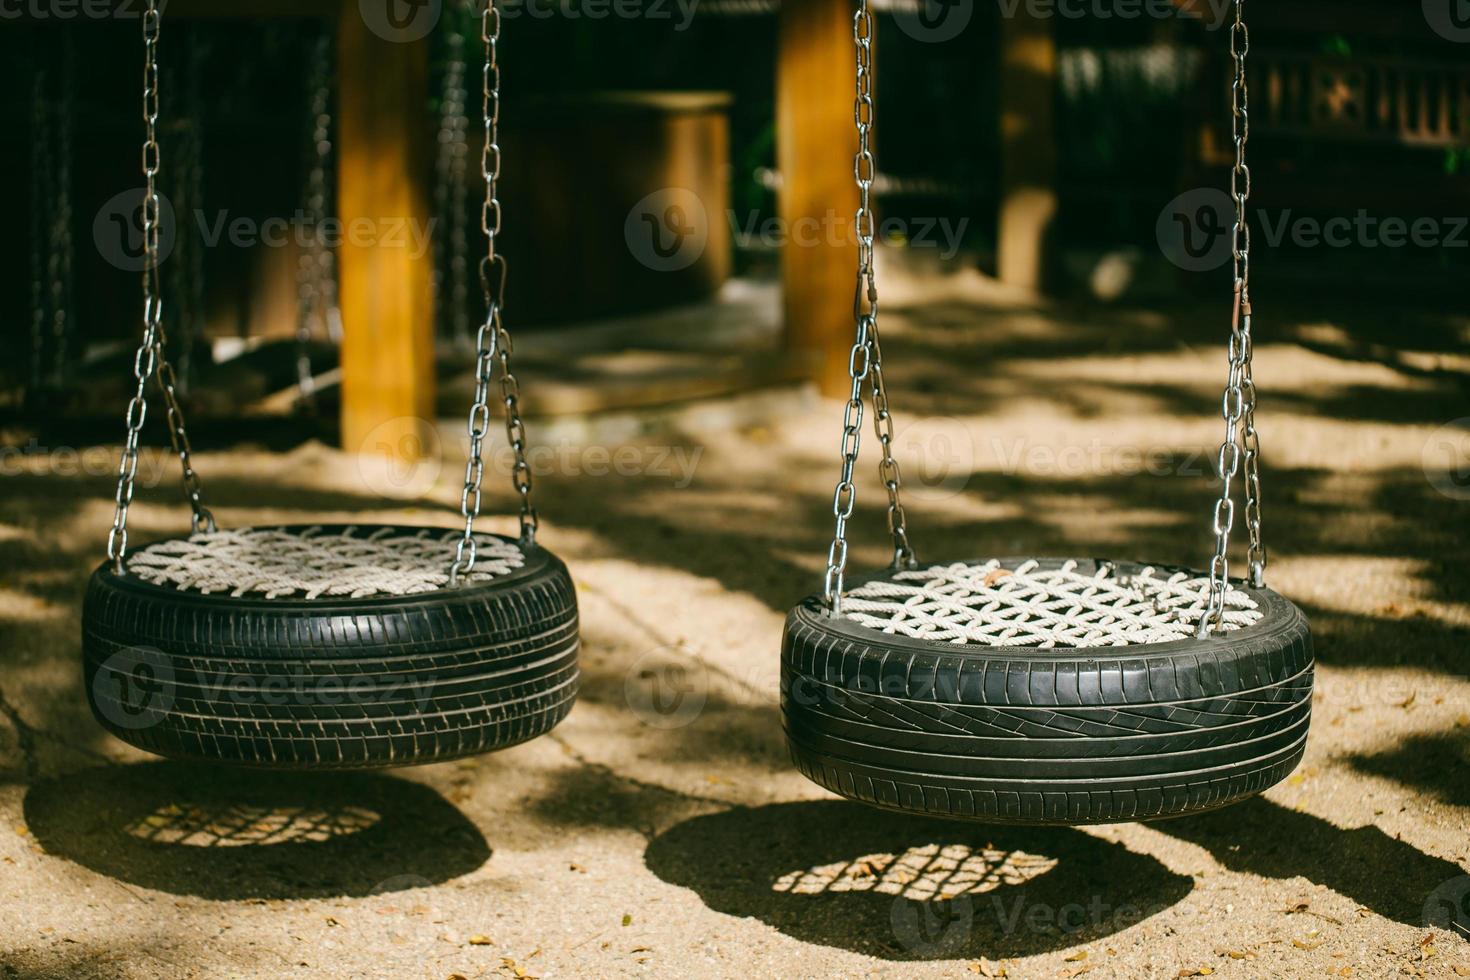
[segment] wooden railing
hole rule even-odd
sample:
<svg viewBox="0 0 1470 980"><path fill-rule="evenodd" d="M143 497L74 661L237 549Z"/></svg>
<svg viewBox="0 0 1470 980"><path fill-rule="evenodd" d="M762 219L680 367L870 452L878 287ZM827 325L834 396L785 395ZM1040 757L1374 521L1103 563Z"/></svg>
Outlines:
<svg viewBox="0 0 1470 980"><path fill-rule="evenodd" d="M1470 64L1428 63L1421 60L1323 56L1255 50L1252 79L1252 120L1253 132L1430 147L1470 146Z"/></svg>

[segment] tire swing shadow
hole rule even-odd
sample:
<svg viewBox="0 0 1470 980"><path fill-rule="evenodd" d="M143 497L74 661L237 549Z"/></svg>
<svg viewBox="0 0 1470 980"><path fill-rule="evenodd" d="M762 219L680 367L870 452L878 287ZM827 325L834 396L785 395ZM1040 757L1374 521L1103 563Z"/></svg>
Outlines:
<svg viewBox="0 0 1470 980"><path fill-rule="evenodd" d="M86 770L33 786L23 801L28 828L45 851L122 882L174 894L218 900L359 897L439 884L482 867L492 852L478 828L429 786L374 773L305 774L204 767L172 761Z"/></svg>
<svg viewBox="0 0 1470 980"><path fill-rule="evenodd" d="M1071 947L1121 931L1177 903L1193 890L1193 878L1172 872L1157 860L1077 830L972 825L880 811L841 800L774 804L695 817L671 828L653 840L645 854L646 866L665 882L693 889L710 908L731 915L756 918L794 938L889 960L1021 957Z"/></svg>

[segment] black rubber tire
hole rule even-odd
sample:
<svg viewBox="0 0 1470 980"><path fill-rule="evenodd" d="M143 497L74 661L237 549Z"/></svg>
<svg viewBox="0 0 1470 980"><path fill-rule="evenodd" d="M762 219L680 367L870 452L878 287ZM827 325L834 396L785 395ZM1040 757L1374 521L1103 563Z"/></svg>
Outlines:
<svg viewBox="0 0 1470 980"><path fill-rule="evenodd" d="M116 574L108 563L94 572L84 599L82 624L84 683L94 715L105 728L133 746L168 757L278 769L357 769L430 763L500 749L542 735L568 714L577 694L579 630L575 591L565 565L548 551L533 546L522 568L488 582L403 597L291 599L239 598L182 592Z"/></svg>
<svg viewBox="0 0 1470 980"><path fill-rule="evenodd" d="M782 651L781 701L787 739L795 764L809 778L839 795L883 808L999 823L1078 824L1156 819L1217 808L1259 793L1290 774L1303 756L1311 712L1313 657L1309 627L1301 611L1274 591L1244 588L1265 613L1255 625L1204 639L1086 650L964 646L887 634L830 614L817 596L810 597L788 615ZM1144 566L1112 561L1120 573L1136 572ZM1078 561L1084 575L1098 562Z"/></svg>

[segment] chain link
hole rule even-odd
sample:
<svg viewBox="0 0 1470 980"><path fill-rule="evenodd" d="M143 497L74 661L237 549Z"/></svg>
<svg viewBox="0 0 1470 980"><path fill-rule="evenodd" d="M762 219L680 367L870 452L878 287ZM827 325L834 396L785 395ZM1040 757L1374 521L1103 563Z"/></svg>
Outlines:
<svg viewBox="0 0 1470 980"><path fill-rule="evenodd" d="M1246 63L1249 50L1249 32L1244 20L1244 0L1235 0L1235 18L1230 30L1230 48L1234 70L1232 86L1232 133L1235 151L1230 184L1235 213L1232 235L1234 289L1227 383L1222 398L1222 417L1225 423L1225 436L1217 457L1217 473L1221 481L1221 494L1215 505L1212 524L1216 548L1210 564L1210 595L1207 607L1196 634L1203 639L1221 621L1229 578L1228 541L1236 518L1231 486L1245 459L1246 521L1249 534L1248 568L1250 585L1263 588L1267 558L1261 535L1259 459L1260 445L1255 423L1256 392L1252 374L1252 308L1249 290L1250 268L1250 229L1246 210L1251 189L1251 173L1245 159L1249 135L1249 96Z"/></svg>
<svg viewBox="0 0 1470 980"><path fill-rule="evenodd" d="M146 387L149 376L156 374L165 398L170 442L181 463L185 491L191 505L194 531L215 530L213 514L202 504L202 486L191 464L191 449L176 394L177 378L164 356L166 337L162 325L162 298L159 269L159 246L161 201L156 186L162 158L157 137L159 106L157 46L161 29L160 0L147 0L142 22L145 56L143 79L143 115L146 136L142 148L142 168L146 185L143 203L144 267L142 278L144 335L133 362L136 389L125 414L127 433L119 465L115 515L107 544L107 555L118 574L123 574L127 543L127 517L134 493L139 437L147 415Z"/></svg>
<svg viewBox="0 0 1470 980"><path fill-rule="evenodd" d="M860 451L864 382L870 387L874 429L883 451L878 472L890 498L887 519L894 546L893 567L912 567L917 562L907 534L906 515L901 498L902 474L892 452L893 424L882 369L882 357L878 331L878 294L875 271L875 221L871 201L871 189L876 171L871 135L875 117L875 102L873 94L873 54L874 22L868 0L859 0L853 21L856 89L854 116L859 145L854 158L854 176L860 193L854 226L859 250L853 309L856 336L849 355L850 394L844 410L842 438L840 442L841 474L833 495L834 536L829 549L822 593L833 615L840 613L848 546L845 533L857 499L852 473Z"/></svg>
<svg viewBox="0 0 1470 980"><path fill-rule="evenodd" d="M476 558L474 523L480 511L484 467L482 451L489 424L489 392L496 361L499 365L499 394L505 409L505 429L514 457L511 482L520 499L521 547L533 547L539 520L532 502L532 474L526 458L526 435L519 408L520 387L511 367L512 340L502 321L507 268L504 256L497 251L497 237L501 228L501 207L496 193L501 167L498 127L500 107L498 48L502 16L493 0L484 0L481 15L481 37L484 47L482 94L484 137L480 171L486 187L480 226L486 240L486 252L479 265L486 312L476 336L475 396L467 419L470 442L461 501L464 528L450 572L452 586L473 569Z"/></svg>

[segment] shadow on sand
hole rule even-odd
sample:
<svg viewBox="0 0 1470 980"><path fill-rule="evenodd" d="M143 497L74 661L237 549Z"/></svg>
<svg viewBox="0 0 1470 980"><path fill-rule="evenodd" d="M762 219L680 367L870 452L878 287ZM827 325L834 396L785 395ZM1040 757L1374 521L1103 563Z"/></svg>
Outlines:
<svg viewBox="0 0 1470 980"><path fill-rule="evenodd" d="M455 808L430 788L404 779L365 773L283 774L160 762L137 765L88 769L33 786L23 804L27 824L44 851L120 881L166 892L218 900L358 897L437 884L478 869L492 853L481 833Z"/></svg>
<svg viewBox="0 0 1470 980"><path fill-rule="evenodd" d="M1118 932L1173 905L1192 891L1192 878L1172 872L1155 859L1077 830L1010 828L963 824L884 812L842 801L815 801L741 808L685 820L654 839L645 853L645 864L662 880L694 890L711 909L737 916L752 916L795 938L890 960L1019 957L1065 948Z"/></svg>

